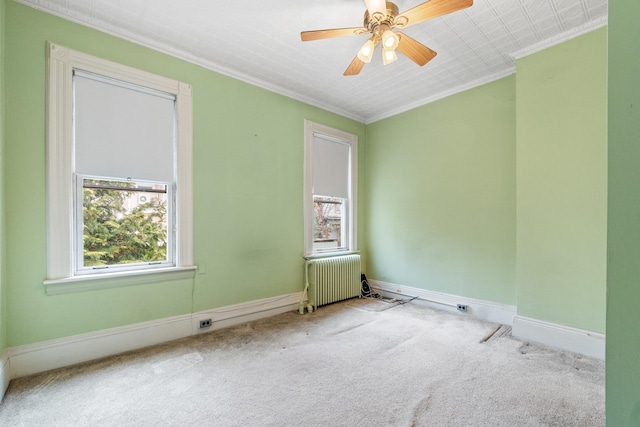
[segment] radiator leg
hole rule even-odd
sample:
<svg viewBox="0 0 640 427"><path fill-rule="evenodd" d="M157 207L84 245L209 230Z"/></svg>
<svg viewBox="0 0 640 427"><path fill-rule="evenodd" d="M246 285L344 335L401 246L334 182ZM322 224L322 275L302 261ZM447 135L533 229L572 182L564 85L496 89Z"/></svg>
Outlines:
<svg viewBox="0 0 640 427"><path fill-rule="evenodd" d="M298 310L299 314L304 314L306 308L309 313L312 313L313 311L313 305L311 304L310 303L305 306L303 302L300 302Z"/></svg>

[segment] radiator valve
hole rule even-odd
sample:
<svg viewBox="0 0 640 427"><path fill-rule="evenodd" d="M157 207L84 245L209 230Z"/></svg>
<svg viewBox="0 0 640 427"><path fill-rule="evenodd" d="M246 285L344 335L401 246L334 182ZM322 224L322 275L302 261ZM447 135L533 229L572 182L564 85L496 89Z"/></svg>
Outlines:
<svg viewBox="0 0 640 427"><path fill-rule="evenodd" d="M305 306L304 302L301 302L300 301L298 310L299 314L304 314L306 308L309 313L312 313L313 311L313 305L310 303L309 303Z"/></svg>

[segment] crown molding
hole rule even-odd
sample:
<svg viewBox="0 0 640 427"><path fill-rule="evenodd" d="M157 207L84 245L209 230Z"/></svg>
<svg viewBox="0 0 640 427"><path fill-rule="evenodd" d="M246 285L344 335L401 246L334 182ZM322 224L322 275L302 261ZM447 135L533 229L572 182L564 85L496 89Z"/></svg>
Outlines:
<svg viewBox="0 0 640 427"><path fill-rule="evenodd" d="M562 43L590 32L603 27L607 25L608 21L608 17L606 16L594 20L580 26L567 31L534 44L522 49L515 51L510 55L516 60L548 48Z"/></svg>
<svg viewBox="0 0 640 427"><path fill-rule="evenodd" d="M513 74L516 72L515 65L498 72L455 87L417 101L388 111L382 114L368 118L368 120L364 122L367 125L402 113L425 105L436 101L468 90L495 81Z"/></svg>
<svg viewBox="0 0 640 427"><path fill-rule="evenodd" d="M370 124L450 96L457 93L491 82L515 73L515 64L493 74L419 100L374 116L364 116L317 100L311 97L305 96L287 88L261 79L186 52L155 40L114 26L93 21L87 17L72 11L68 11L59 6L44 4L37 0L15 0L16 2L35 9L81 25L85 26L188 62L218 73L278 94L364 124ZM601 17L558 35L549 38L514 52L509 56L516 60L592 31L607 25L608 17Z"/></svg>
<svg viewBox="0 0 640 427"><path fill-rule="evenodd" d="M107 34L118 38L156 51L204 68L209 70L290 98L303 103L328 111L364 124L367 118L352 112L324 103L312 98L305 96L281 86L238 71L186 52L155 40L114 26L93 21L82 15L64 10L60 7L42 4L38 2L27 0L15 0L16 2L40 11L57 17Z"/></svg>

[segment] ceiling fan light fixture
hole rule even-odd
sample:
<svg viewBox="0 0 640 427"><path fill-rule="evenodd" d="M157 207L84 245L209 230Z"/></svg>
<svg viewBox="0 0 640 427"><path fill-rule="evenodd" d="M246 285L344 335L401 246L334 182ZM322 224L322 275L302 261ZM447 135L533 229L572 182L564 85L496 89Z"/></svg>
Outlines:
<svg viewBox="0 0 640 427"><path fill-rule="evenodd" d="M369 39L361 48L358 53L357 56L362 62L368 63L371 61L373 54L375 46L375 45L372 39Z"/></svg>
<svg viewBox="0 0 640 427"><path fill-rule="evenodd" d="M387 65L397 60L398 58L396 53L394 49L390 49L385 47L383 47L382 52L383 65Z"/></svg>
<svg viewBox="0 0 640 427"><path fill-rule="evenodd" d="M437 53L419 42L400 32L404 28L435 18L473 6L474 0L426 0L400 14L398 7L393 1L379 0L365 0L367 9L364 14L363 23L361 27L342 28L308 31L300 32L302 42L348 36L358 36L370 33L371 39L362 46L344 73L345 77L359 74L365 64L371 61L371 56L377 45L381 43L382 57L384 66L398 60L397 50L419 66L423 66L435 57ZM395 28L399 32L393 32Z"/></svg>
<svg viewBox="0 0 640 427"><path fill-rule="evenodd" d="M382 37L382 43L384 48L395 50L397 47L399 43L399 38L397 34L390 30L387 30L383 32Z"/></svg>

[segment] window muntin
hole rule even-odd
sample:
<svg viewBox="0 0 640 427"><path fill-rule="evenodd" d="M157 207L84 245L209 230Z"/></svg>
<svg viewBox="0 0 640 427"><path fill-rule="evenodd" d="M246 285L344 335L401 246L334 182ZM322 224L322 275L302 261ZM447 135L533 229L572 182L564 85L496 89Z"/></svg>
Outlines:
<svg viewBox="0 0 640 427"><path fill-rule="evenodd" d="M169 183L147 182L76 176L76 254L77 274L88 274L96 272L118 271L173 266L175 240L173 198L173 186Z"/></svg>

